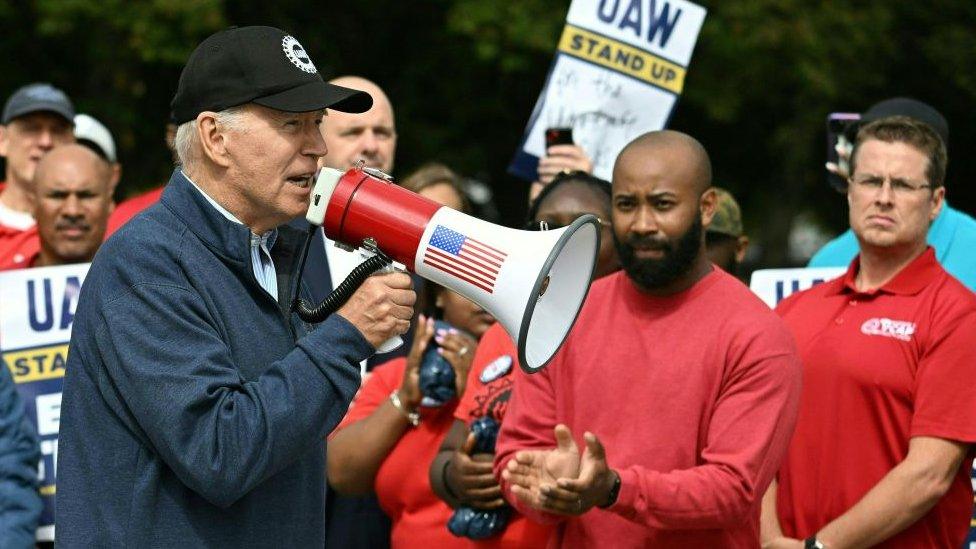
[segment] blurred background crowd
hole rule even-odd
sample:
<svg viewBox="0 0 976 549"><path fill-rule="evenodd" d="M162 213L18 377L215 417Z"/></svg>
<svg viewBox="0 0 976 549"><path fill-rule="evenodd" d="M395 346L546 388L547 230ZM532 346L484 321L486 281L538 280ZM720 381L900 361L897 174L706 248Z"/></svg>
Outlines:
<svg viewBox="0 0 976 549"><path fill-rule="evenodd" d="M232 25L271 25L297 33L325 79L347 75L334 83L369 92L374 108L362 115L330 114L322 132L329 151L319 165L346 169L360 159L395 176L402 185L435 201L509 227L564 226L581 213L597 214L604 229L598 277L621 268L609 237L609 185L591 176L587 152L575 146L551 149L540 165L539 186L506 173L546 76L569 3L550 0L441 0L320 3L195 0L139 1L34 0L1 3L0 100L4 101L0 147L6 181L0 192L0 246L0 270L89 261L102 241L134 214L157 200L175 159L170 102L187 55L205 36ZM696 137L709 152L719 193L716 216L705 235L712 261L745 280L754 268L806 266L816 252L849 227L845 195L828 184L828 114L838 112L909 116L931 125L948 147L947 198L956 212L976 213L976 161L967 153L976 136L972 105L976 99L976 2L940 0L925 7L903 0L861 3L784 0L702 2L709 10L680 100L668 126ZM397 358L377 368L330 439L328 461L331 487L328 523L334 525L328 532L336 546L374 546L411 539L379 511L399 518L403 509L429 510L440 528L459 501L476 502L481 511L502 508L501 493L489 466L494 443L479 446L478 435L499 428L465 423L487 417L500 422L505 410L486 410L480 397L512 390L492 384L490 355L477 349L502 346L487 314L450 290L429 284L422 291L416 332ZM399 413L421 406L428 344L440 349L446 394L424 420L408 415L413 431ZM352 269L320 245L326 280L339 281ZM527 523L515 529L528 540L545 540L550 531ZM940 257L948 270L972 288L972 283ZM852 255L842 258L822 265L845 266ZM401 483L411 471L418 486ZM919 100L879 103L900 96ZM427 318L444 319L450 326L437 326Z"/></svg>
<svg viewBox="0 0 976 549"><path fill-rule="evenodd" d="M525 219L527 184L505 173L550 65L569 2L546 0L447 0L308 3L198 0L152 2L36 0L0 3L0 49L12 53L0 59L0 88L6 97L25 82L47 81L68 92L80 112L91 113L112 131L124 171L115 195L118 200L161 185L171 172L172 158L162 143L171 99L180 70L193 46L206 36L229 25L266 24L298 32L323 75L359 74L378 82L396 107L397 175L401 176L435 158L480 184L473 193L483 200L490 193L494 201L481 215L514 227ZM975 138L972 107L976 94L976 37L970 32L976 9L970 1L946 0L925 6L902 0L868 3L734 0L700 3L709 9L681 97L669 126L696 136L712 154L716 183L730 190L742 205L745 229L752 239L746 269L803 265L819 246L847 227L844 198L827 187L825 173L825 119L830 112L861 112L883 98L911 95L937 108L952 125L947 196L955 209L976 211L976 189L966 183L976 178L976 163L965 151Z"/></svg>

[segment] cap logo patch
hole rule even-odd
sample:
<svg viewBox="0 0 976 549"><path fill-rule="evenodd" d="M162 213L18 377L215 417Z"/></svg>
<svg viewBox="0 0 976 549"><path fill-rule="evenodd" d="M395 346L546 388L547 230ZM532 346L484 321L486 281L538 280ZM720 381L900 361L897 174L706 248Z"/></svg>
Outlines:
<svg viewBox="0 0 976 549"><path fill-rule="evenodd" d="M908 321L893 320L888 318L873 318L864 322L861 327L861 332L866 335L876 335L894 338L904 341L910 341L916 330L916 324Z"/></svg>
<svg viewBox="0 0 976 549"><path fill-rule="evenodd" d="M304 49L298 41L290 35L286 35L282 40L282 47L285 54L289 61L299 69L307 73L316 73L317 69Z"/></svg>

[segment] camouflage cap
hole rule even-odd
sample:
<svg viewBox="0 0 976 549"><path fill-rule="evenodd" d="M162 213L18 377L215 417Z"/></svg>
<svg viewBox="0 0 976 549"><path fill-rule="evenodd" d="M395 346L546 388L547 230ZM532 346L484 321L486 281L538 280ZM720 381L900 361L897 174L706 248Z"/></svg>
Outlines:
<svg viewBox="0 0 976 549"><path fill-rule="evenodd" d="M706 230L709 232L719 233L735 237L743 236L743 229L740 206L733 196L727 191L718 187L713 187L717 195L717 200L715 212L711 221Z"/></svg>

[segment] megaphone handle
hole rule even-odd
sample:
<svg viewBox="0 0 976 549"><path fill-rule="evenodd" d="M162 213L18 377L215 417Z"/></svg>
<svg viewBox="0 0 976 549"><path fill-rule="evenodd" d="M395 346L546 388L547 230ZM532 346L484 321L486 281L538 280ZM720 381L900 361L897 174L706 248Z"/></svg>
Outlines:
<svg viewBox="0 0 976 549"><path fill-rule="evenodd" d="M402 337L398 336L394 336L380 344L376 349L376 353L387 353L397 349L403 345L403 341Z"/></svg>
<svg viewBox="0 0 976 549"><path fill-rule="evenodd" d="M401 336L393 336L376 347L376 353L387 353L397 349L403 345L404 342ZM397 267L398 264L394 262L384 267L379 269L373 273L375 275L396 272L407 272L405 269Z"/></svg>

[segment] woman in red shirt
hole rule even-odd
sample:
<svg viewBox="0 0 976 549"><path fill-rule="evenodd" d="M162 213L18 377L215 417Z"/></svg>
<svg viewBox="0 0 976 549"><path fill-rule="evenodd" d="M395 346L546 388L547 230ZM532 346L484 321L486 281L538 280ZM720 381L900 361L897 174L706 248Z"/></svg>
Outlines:
<svg viewBox="0 0 976 549"><path fill-rule="evenodd" d="M470 423L482 417L490 417L501 425L511 393L514 375L523 375L519 370L516 347L500 324L495 324L483 336L470 371L466 390L454 414L454 421L429 471L431 484L440 498L453 507L465 506L483 510L499 509L506 506L497 481L492 473L493 453L470 454L474 439L470 432ZM595 277L599 278L616 271L620 268L610 229L611 184L581 171L558 175L538 196L529 208L529 229L537 230L543 221L551 230L568 225L582 214L593 214L599 218L602 230ZM478 547L545 547L552 527L535 523L513 512L505 531L488 539L471 543Z"/></svg>
<svg viewBox="0 0 976 549"><path fill-rule="evenodd" d="M453 423L457 397L437 407L422 406L418 367L431 339L439 345L439 352L454 369L457 396L463 395L477 341L495 320L488 313L459 294L428 282L424 287L418 309L424 311L417 324L413 345L408 357L394 359L375 368L354 400L345 418L330 438L328 449L328 479L334 489L342 495L361 495L375 492L381 507L392 521L391 546L397 548L465 547L467 542L450 534L445 525L453 511L435 496L429 484L427 470L443 438ZM428 166L404 181L403 186L462 212L466 209L456 175L442 166ZM454 330L435 332L434 317L453 325Z"/></svg>

